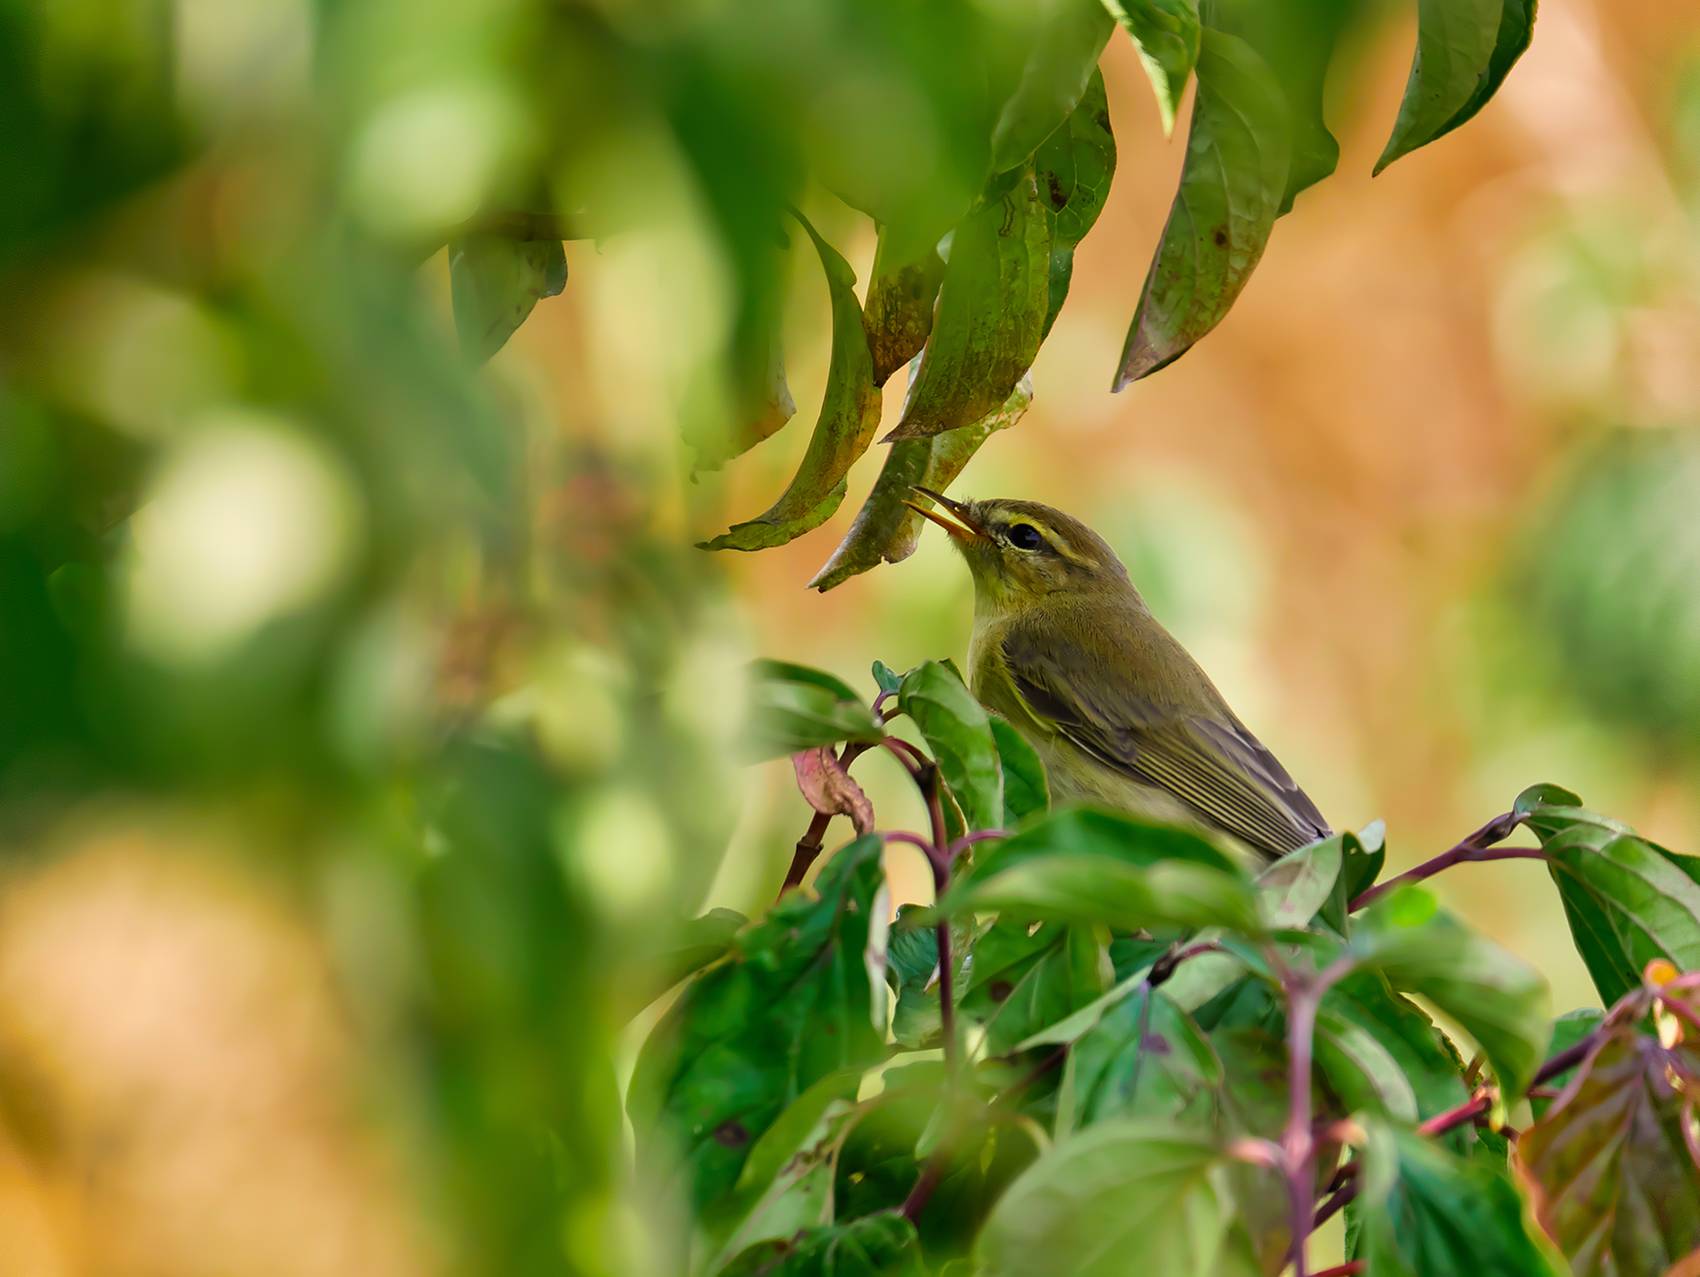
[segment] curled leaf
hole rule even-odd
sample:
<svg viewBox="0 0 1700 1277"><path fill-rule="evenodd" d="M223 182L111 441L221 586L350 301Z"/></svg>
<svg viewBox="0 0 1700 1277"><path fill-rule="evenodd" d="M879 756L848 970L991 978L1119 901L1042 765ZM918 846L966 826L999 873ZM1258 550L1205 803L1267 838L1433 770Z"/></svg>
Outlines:
<svg viewBox="0 0 1700 1277"><path fill-rule="evenodd" d="M797 410L787 383L781 337L777 323L771 332L764 394L751 396L748 404L726 430L686 429L683 441L694 448L693 473L715 470L774 434L790 420Z"/></svg>
<svg viewBox="0 0 1700 1277"><path fill-rule="evenodd" d="M820 525L835 512L845 493L847 471L869 446L880 419L881 398L874 381L861 308L853 290L857 278L847 262L804 221L803 225L817 248L827 278L833 313L832 357L822 409L806 454L791 484L768 511L703 544L699 548L755 550L781 545Z"/></svg>
<svg viewBox="0 0 1700 1277"><path fill-rule="evenodd" d="M887 437L887 442L933 436L979 421L1005 403L1031 365L1040 345L1049 296L1049 226L1031 165L995 180L972 212L956 228L940 294L935 322L898 426Z"/></svg>
<svg viewBox="0 0 1700 1277"><path fill-rule="evenodd" d="M799 788L813 810L824 815L844 815L850 818L858 835L868 834L874 826L874 811L865 793L844 767L830 745L793 753L792 760Z"/></svg>
<svg viewBox="0 0 1700 1277"><path fill-rule="evenodd" d="M1020 83L999 116L992 141L992 171L1001 172L1025 163L1078 106L1116 23L1100 0L1059 0L1047 17L1024 66Z"/></svg>
<svg viewBox="0 0 1700 1277"><path fill-rule="evenodd" d="M1199 59L1202 33L1196 0L1103 0L1106 8L1134 40L1156 97L1166 137L1172 132L1176 114L1188 76Z"/></svg>
<svg viewBox="0 0 1700 1277"><path fill-rule="evenodd" d="M1102 74L1094 69L1079 103L1063 125L1050 135L1035 156L1036 180L1051 223L1051 239L1047 310L1042 334L1047 336L1069 291L1075 247L1093 226L1108 196L1117 160Z"/></svg>
<svg viewBox="0 0 1700 1277"><path fill-rule="evenodd" d="M542 298L558 295L564 289L567 273L563 242L558 239L520 239L498 234L473 233L454 240L448 247L452 304L457 332L467 357L481 364L498 352Z"/></svg>
<svg viewBox="0 0 1700 1277"><path fill-rule="evenodd" d="M1023 377L1004 404L980 421L930 438L906 440L893 444L881 472L847 535L808 586L824 592L884 562L896 563L910 556L917 546L923 518L904 502L917 499L912 490L917 484L940 492L951 484L989 435L1018 423L1032 401L1031 379Z"/></svg>
<svg viewBox="0 0 1700 1277"><path fill-rule="evenodd" d="M1206 29L1198 65L1198 88L1181 182L1128 337L1114 389L1118 390L1179 358L1226 315L1260 259L1286 191L1291 147L1289 115L1283 91L1267 63L1243 40Z"/></svg>
<svg viewBox="0 0 1700 1277"><path fill-rule="evenodd" d="M882 387L893 372L904 365L922 350L932 330L936 300L945 271L945 263L931 248L917 259L890 269L882 258L887 232L883 227L864 312L864 321L872 362L874 383Z"/></svg>

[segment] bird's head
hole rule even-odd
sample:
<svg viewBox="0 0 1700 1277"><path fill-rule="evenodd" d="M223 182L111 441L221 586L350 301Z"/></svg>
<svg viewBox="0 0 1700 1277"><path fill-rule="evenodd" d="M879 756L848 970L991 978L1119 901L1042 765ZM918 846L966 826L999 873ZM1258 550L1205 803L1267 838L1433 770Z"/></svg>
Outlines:
<svg viewBox="0 0 1700 1277"><path fill-rule="evenodd" d="M911 507L946 530L970 567L975 583L978 608L1000 610L1031 604L1058 593L1096 593L1132 590L1125 567L1106 542L1081 521L1053 508L1034 502L1010 499L956 501L927 489L914 490L933 501L953 518L911 502Z"/></svg>

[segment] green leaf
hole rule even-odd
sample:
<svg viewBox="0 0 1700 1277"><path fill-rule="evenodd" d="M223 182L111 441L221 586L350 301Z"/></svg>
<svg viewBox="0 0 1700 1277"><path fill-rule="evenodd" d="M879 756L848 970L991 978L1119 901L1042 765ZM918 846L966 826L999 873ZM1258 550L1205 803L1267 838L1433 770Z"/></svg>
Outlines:
<svg viewBox="0 0 1700 1277"><path fill-rule="evenodd" d="M1094 225L1108 197L1117 160L1102 74L1094 69L1079 103L1066 120L1040 147L1034 159L1037 185L1050 222L1050 257L1046 315L1041 336L1047 336L1069 292L1075 247Z"/></svg>
<svg viewBox="0 0 1700 1277"><path fill-rule="evenodd" d="M1212 0L1209 10L1210 28L1242 39L1265 60L1281 87L1288 107L1292 136L1291 160L1279 213L1289 211L1297 194L1335 171L1339 155L1338 143L1324 123L1323 94L1332 55L1340 34L1360 8L1355 0Z"/></svg>
<svg viewBox="0 0 1700 1277"><path fill-rule="evenodd" d="M936 1037L943 1026L938 987L932 980L938 966L937 938L934 927L914 924L911 917L921 906L907 904L900 907L888 940L887 953L887 978L898 995L892 1018L892 1035L897 1044L913 1049L924 1047ZM953 971L961 964L958 958L953 963Z"/></svg>
<svg viewBox="0 0 1700 1277"><path fill-rule="evenodd" d="M1574 1046L1600 1027L1606 1013L1600 1008L1578 1008L1552 1020L1552 1031L1547 1054L1551 1059ZM1531 1108L1537 1120L1545 1115L1553 1101L1547 1099L1531 1098ZM1574 1068L1547 1079L1547 1085L1562 1089L1575 1072Z"/></svg>
<svg viewBox="0 0 1700 1277"><path fill-rule="evenodd" d="M789 893L770 909L766 918L738 935L733 959L704 972L688 984L642 1048L627 1104L644 1156L664 1158L677 1148L699 1210L721 1200L736 1184L753 1145L796 1097L835 1070L868 1065L884 1054L883 1034L873 1025L866 953L876 893L882 883L882 839L869 835L838 851L819 874L816 899L802 892Z"/></svg>
<svg viewBox="0 0 1700 1277"><path fill-rule="evenodd" d="M1395 992L1378 971L1353 972L1327 992L1323 1000L1324 1011L1367 1032L1391 1056L1411 1090L1417 1109L1413 1120L1427 1120L1468 1100L1469 1088L1464 1085L1462 1064L1447 1037L1417 1005Z"/></svg>
<svg viewBox="0 0 1700 1277"><path fill-rule="evenodd" d="M907 503L916 500L915 485L944 492L990 435L1018 423L1032 402L1032 381L1024 375L1003 405L980 421L927 438L911 439L892 444L883 468L845 538L808 586L824 592L884 562L897 563L915 552L924 518Z"/></svg>
<svg viewBox="0 0 1700 1277"><path fill-rule="evenodd" d="M978 1239L975 1253L980 1277L1091 1277L1136 1273L1143 1277L1251 1277L1261 1271L1225 1184L1225 1161L1210 1137L1156 1119L1123 1119L1101 1124L1052 1149L1016 1180L997 1205Z"/></svg>
<svg viewBox="0 0 1700 1277"><path fill-rule="evenodd" d="M1559 890L1574 939L1604 1003L1610 1005L1630 989L1640 985L1646 962L1663 956L1684 970L1700 967L1700 886L1691 875L1693 858L1679 856L1640 838L1624 824L1563 801L1575 795L1527 792L1518 799L1518 811L1541 840L1551 875Z"/></svg>
<svg viewBox="0 0 1700 1277"><path fill-rule="evenodd" d="M687 423L682 436L685 443L693 448L692 474L719 469L783 428L795 414L796 407L787 383L778 315L774 315L767 345L766 370L758 385L749 385L743 403L727 414L707 413L696 414Z"/></svg>
<svg viewBox="0 0 1700 1277"><path fill-rule="evenodd" d="M538 300L562 293L568 275L562 240L554 239L523 240L496 234L471 234L452 241L448 248L452 304L456 327L463 351L476 363L482 363L498 352L531 312Z"/></svg>
<svg viewBox="0 0 1700 1277"><path fill-rule="evenodd" d="M1256 879L1259 897L1259 911L1270 930L1303 929L1333 897L1341 870L1343 840L1354 836L1345 833L1314 843L1287 854L1263 870Z"/></svg>
<svg viewBox="0 0 1700 1277"><path fill-rule="evenodd" d="M1439 911L1433 897L1419 887L1406 887L1382 899L1365 911L1354 931L1350 948L1358 963L1379 969L1395 989L1421 994L1460 1024L1481 1045L1510 1103L1522 1095L1544 1055L1548 1033L1548 986L1540 973L1501 947Z"/></svg>
<svg viewBox="0 0 1700 1277"><path fill-rule="evenodd" d="M884 1212L840 1224L805 1230L792 1238L764 1241L740 1255L721 1272L722 1277L927 1277L919 1242L913 1225L897 1212Z"/></svg>
<svg viewBox="0 0 1700 1277"><path fill-rule="evenodd" d="M1572 792L1552 784L1541 783L1529 787L1520 793L1513 806L1513 812L1521 817L1539 813L1542 808L1582 808L1582 800ZM1530 824L1538 826L1538 821Z"/></svg>
<svg viewBox="0 0 1700 1277"><path fill-rule="evenodd" d="M1371 1032L1323 1007L1317 1014L1314 1042L1315 1059L1332 1088L1350 1112L1369 1111L1410 1125L1419 1120L1415 1091L1393 1054Z"/></svg>
<svg viewBox="0 0 1700 1277"><path fill-rule="evenodd" d="M1476 1274L1516 1274L1520 1277L1565 1277L1563 1267L1525 1223L1522 1200L1503 1169L1488 1162L1461 1158L1412 1132L1371 1119L1363 1122L1369 1137L1362 1151L1362 1187L1348 1254L1367 1260L1367 1271L1380 1277L1472 1277Z"/></svg>
<svg viewBox="0 0 1700 1277"><path fill-rule="evenodd" d="M1031 165L995 179L972 212L956 227L938 303L935 323L897 428L886 437L886 442L929 437L979 421L1003 405L1031 366L1040 344L1049 297L1049 224Z"/></svg>
<svg viewBox="0 0 1700 1277"><path fill-rule="evenodd" d="M1502 21L1504 0L1418 0L1418 42L1400 111L1391 136L1373 171L1377 174L1399 158L1437 138L1456 125L1451 122L1468 106L1490 73Z"/></svg>
<svg viewBox="0 0 1700 1277"><path fill-rule="evenodd" d="M970 830L1001 829L1003 814L1003 782L996 744L986 710L977 702L957 674L940 662L928 661L907 673L898 693L898 707L913 720L938 765L941 776L960 805Z"/></svg>
<svg viewBox="0 0 1700 1277"><path fill-rule="evenodd" d="M1434 136L1442 136L1471 119L1492 98L1509 74L1511 69L1531 44L1538 0L1504 0L1495 45L1488 68L1471 97Z"/></svg>
<svg viewBox="0 0 1700 1277"><path fill-rule="evenodd" d="M1025 64L1018 88L1003 107L992 137L992 172L1000 173L1025 163L1046 139L1056 131L1080 103L1116 23L1099 0L1059 0L1048 14Z"/></svg>
<svg viewBox="0 0 1700 1277"><path fill-rule="evenodd" d="M969 986L960 998L958 1022L981 1035L980 1058L1004 1055L1049 1025L1053 1025L1098 999L1105 992L1100 947L1090 928L1045 922L1035 924L1024 918L1002 917L975 942Z"/></svg>
<svg viewBox="0 0 1700 1277"><path fill-rule="evenodd" d="M846 261L803 220L803 226L815 243L827 279L833 314L832 356L821 412L803 460L789 487L768 511L699 546L710 550L731 549L750 551L781 545L818 526L835 512L844 495L848 470L868 447L879 424L882 400L876 384L860 305L854 292L855 274Z"/></svg>
<svg viewBox="0 0 1700 1277"><path fill-rule="evenodd" d="M881 661L877 660L872 665L872 673L877 685L882 692L895 694L901 687L902 676L893 671Z"/></svg>
<svg viewBox="0 0 1700 1277"><path fill-rule="evenodd" d="M747 745L757 759L779 757L842 741L877 743L885 734L868 707L847 684L828 673L789 663L763 660L752 664L754 701Z"/></svg>
<svg viewBox="0 0 1700 1277"><path fill-rule="evenodd" d="M1047 777L1042 762L1037 753L1006 720L999 716L989 715L1003 777L1003 828L1013 828L1030 815L1048 810L1050 801Z"/></svg>
<svg viewBox="0 0 1700 1277"><path fill-rule="evenodd" d="M1028 917L1108 926L1124 930L1171 926L1187 928L1218 926L1253 935L1262 933L1255 896L1241 878L1208 867L1172 861L1143 868L1100 856L1063 853L1029 860L950 890L939 907L950 914L1006 910Z"/></svg>
<svg viewBox="0 0 1700 1277"><path fill-rule="evenodd" d="M1201 29L1196 0L1104 0L1105 7L1134 40L1156 97L1166 137L1172 132L1176 114L1189 74L1200 59Z"/></svg>
<svg viewBox="0 0 1700 1277"><path fill-rule="evenodd" d="M1347 935L1349 905L1375 883L1385 863L1385 824L1379 820L1369 824L1354 837L1345 838L1342 843L1342 866L1331 901L1325 906L1320 915L1338 934Z"/></svg>
<svg viewBox="0 0 1700 1277"><path fill-rule="evenodd" d="M1243 40L1205 29L1198 65L1198 87L1180 186L1141 297L1113 388L1118 390L1177 359L1226 315L1260 258L1286 193L1291 149L1290 123L1283 89L1266 62Z"/></svg>
<svg viewBox="0 0 1700 1277"><path fill-rule="evenodd" d="M648 1003L694 972L725 956L731 948L734 935L749 922L743 914L724 908L716 908L686 923L680 930L671 949L635 963L639 971L631 980L639 1000L633 1011Z"/></svg>
<svg viewBox="0 0 1700 1277"><path fill-rule="evenodd" d="M981 879L1031 859L1063 854L1104 856L1134 866L1149 866L1164 861L1182 861L1244 877L1237 863L1212 843L1194 831L1137 816L1087 807L1069 806L1056 811L1020 834L1001 842L976 863L968 878Z"/></svg>
<svg viewBox="0 0 1700 1277"><path fill-rule="evenodd" d="M894 371L906 365L922 350L932 330L936 297L945 274L945 264L936 251L929 249L918 258L892 268L883 258L891 227L882 227L863 317L872 364L874 385L883 386Z"/></svg>
<svg viewBox="0 0 1700 1277"><path fill-rule="evenodd" d="M1109 1008L1094 1026L1077 1040L1071 1053L1076 1065L1077 1126L1084 1127L1122 1116L1179 1118L1192 1104L1208 1103L1223 1079L1222 1066L1208 1040L1191 1018L1159 990L1143 990Z"/></svg>
<svg viewBox="0 0 1700 1277"><path fill-rule="evenodd" d="M1617 1277L1658 1277L1700 1246L1700 1179L1679 1131L1678 1102L1667 1081L1669 1057L1656 1041L1624 1025L1607 1037L1582 1066L1556 1103L1518 1139L1516 1161L1540 1221L1579 1275L1611 1274ZM1698 1062L1690 1054L1684 1062L1691 1071Z"/></svg>

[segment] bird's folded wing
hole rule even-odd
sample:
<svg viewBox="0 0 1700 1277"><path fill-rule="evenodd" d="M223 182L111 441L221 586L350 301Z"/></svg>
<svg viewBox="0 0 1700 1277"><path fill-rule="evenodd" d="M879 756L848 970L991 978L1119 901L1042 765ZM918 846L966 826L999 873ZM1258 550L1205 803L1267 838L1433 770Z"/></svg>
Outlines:
<svg viewBox="0 0 1700 1277"><path fill-rule="evenodd" d="M1030 642L1018 631L1006 637L1002 652L1009 673L1025 701L1081 749L1139 783L1156 786L1176 796L1208 822L1259 850L1276 857L1331 834L1325 819L1274 756L1223 706L1223 721L1177 711L1152 702L1112 673L1107 662L1091 662L1076 650L1057 652L1048 645Z"/></svg>

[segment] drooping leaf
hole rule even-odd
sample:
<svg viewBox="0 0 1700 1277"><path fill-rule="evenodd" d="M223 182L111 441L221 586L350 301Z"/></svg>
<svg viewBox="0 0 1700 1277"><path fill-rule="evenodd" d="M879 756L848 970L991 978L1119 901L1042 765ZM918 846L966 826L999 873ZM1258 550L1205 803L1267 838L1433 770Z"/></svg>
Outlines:
<svg viewBox="0 0 1700 1277"><path fill-rule="evenodd" d="M1270 930L1300 929L1306 927L1316 915L1333 897L1342 866L1342 843L1349 835L1340 835L1297 849L1271 864L1258 875L1259 909Z"/></svg>
<svg viewBox="0 0 1700 1277"><path fill-rule="evenodd" d="M1038 38L1029 54L1017 89L1004 106L994 131L992 145L992 172L1002 172L1025 163L1079 105L1116 23L1100 0L1059 0L1046 15Z"/></svg>
<svg viewBox="0 0 1700 1277"><path fill-rule="evenodd" d="M1240 867L1226 854L1195 831L1140 817L1086 807L1066 806L1011 839L1000 842L978 859L968 878L979 880L1028 860L1062 854L1103 856L1134 866L1149 866L1165 861L1182 861L1243 877Z"/></svg>
<svg viewBox="0 0 1700 1277"><path fill-rule="evenodd" d="M844 741L875 743L885 734L868 708L847 684L824 672L789 663L762 660L752 666L754 700L747 746L755 758L773 758Z"/></svg>
<svg viewBox="0 0 1700 1277"><path fill-rule="evenodd" d="M1289 212L1297 194L1335 171L1340 150L1323 117L1323 92L1334 48L1343 29L1360 8L1359 0L1211 0L1209 27L1242 39L1265 60L1283 90L1291 123L1292 149L1286 185L1278 212Z"/></svg>
<svg viewBox="0 0 1700 1277"><path fill-rule="evenodd" d="M1504 0L1494 48L1487 71L1469 100L1434 136L1438 138L1455 129L1475 116L1492 98L1531 43L1537 8L1537 0Z"/></svg>
<svg viewBox="0 0 1700 1277"><path fill-rule="evenodd" d="M1564 1270L1548 1247L1525 1226L1522 1201L1504 1169L1483 1160L1463 1159L1410 1131L1374 1119L1365 1123L1368 1138L1362 1152L1362 1186L1347 1254L1367 1261L1367 1272L1390 1277L1468 1277L1489 1273L1537 1277L1563 1277Z"/></svg>
<svg viewBox="0 0 1700 1277"><path fill-rule="evenodd" d="M894 371L908 363L922 350L932 329L936 299L946 266L936 251L929 250L917 259L891 269L882 259L881 251L887 242L888 228L883 227L863 316L872 363L874 384L882 387Z"/></svg>
<svg viewBox="0 0 1700 1277"><path fill-rule="evenodd" d="M859 303L854 292L855 274L846 261L804 221L803 225L814 242L826 274L833 313L832 357L821 412L802 463L788 488L767 512L701 545L705 549L756 550L781 545L818 526L835 512L844 495L847 471L869 446L879 422L881 405Z"/></svg>
<svg viewBox="0 0 1700 1277"><path fill-rule="evenodd" d="M1027 860L991 875L977 875L972 882L950 890L939 906L950 914L1007 910L1023 916L1106 926L1130 931L1151 927L1224 927L1250 934L1262 933L1255 896L1240 877L1199 865L1173 861L1142 868L1102 856L1061 853Z"/></svg>
<svg viewBox="0 0 1700 1277"><path fill-rule="evenodd" d="M1050 218L1050 258L1046 316L1041 337L1048 335L1069 291L1075 247L1094 225L1108 197L1117 159L1102 74L1094 69L1079 103L1065 121L1040 147L1033 161L1041 200Z"/></svg>
<svg viewBox="0 0 1700 1277"><path fill-rule="evenodd" d="M541 299L562 293L568 275L563 244L559 239L522 240L503 235L475 233L453 240L448 248L452 303L457 331L464 353L476 363L483 363L500 350Z"/></svg>
<svg viewBox="0 0 1700 1277"><path fill-rule="evenodd" d="M1623 1026L1606 1037L1582 1065L1557 1101L1518 1140L1515 1160L1540 1222L1581 1277L1657 1277L1700 1246L1700 1176L1679 1132L1678 1099L1670 1092L1669 1055L1656 1039L1638 1034L1632 1026ZM1699 1062L1690 1054L1684 1061L1690 1070Z"/></svg>
<svg viewBox="0 0 1700 1277"><path fill-rule="evenodd" d="M736 1257L730 1265L721 1270L721 1277L928 1277L914 1224L893 1210L839 1224L806 1230L791 1238L766 1240Z"/></svg>
<svg viewBox="0 0 1700 1277"><path fill-rule="evenodd" d="M1381 970L1394 988L1423 995L1460 1024L1482 1046L1509 1102L1522 1094L1544 1056L1548 1033L1549 988L1541 974L1507 951L1440 911L1432 896L1419 887L1406 887L1383 898L1365 911L1354 931L1350 949L1361 965Z"/></svg>
<svg viewBox="0 0 1700 1277"><path fill-rule="evenodd" d="M928 438L907 440L892 444L883 468L845 538L808 586L824 592L884 562L897 563L914 553L924 519L905 502L919 500L913 490L916 485L944 492L990 435L1018 423L1032 402L1032 381L1024 375L1003 405L980 421Z"/></svg>
<svg viewBox="0 0 1700 1277"><path fill-rule="evenodd" d="M1003 777L1004 827L1013 828L1030 815L1048 810L1050 802L1048 783L1044 767L1037 753L1006 720L997 716L989 716Z"/></svg>
<svg viewBox="0 0 1700 1277"><path fill-rule="evenodd" d="M1048 1025L1055 1024L1099 998L1105 991L1099 943L1090 928L1045 922L1035 924L1024 916L1001 917L975 942L970 979L959 1003L958 1022L981 1036L981 1057L1004 1055Z"/></svg>
<svg viewBox="0 0 1700 1277"><path fill-rule="evenodd" d="M687 986L643 1046L627 1104L645 1156L665 1159L677 1148L698 1209L724 1198L737 1182L753 1144L800 1094L835 1070L869 1064L883 1053L883 1035L873 1024L866 947L881 873L882 840L870 835L840 850L827 863L816 883L818 899L793 891L772 907L762 922L738 935L732 960L704 972Z"/></svg>
<svg viewBox="0 0 1700 1277"><path fill-rule="evenodd" d="M1052 1149L1012 1184L989 1218L977 1242L975 1256L981 1277L1106 1277L1134 1272L1145 1277L1251 1277L1261 1271L1226 1184L1225 1163L1211 1136L1149 1118L1107 1121Z"/></svg>
<svg viewBox="0 0 1700 1277"><path fill-rule="evenodd" d="M898 693L898 707L914 721L938 765L943 780L957 800L971 830L1001 828L1003 813L1003 785L996 744L986 711L971 694L958 676L940 662L928 661L907 673Z"/></svg>
<svg viewBox="0 0 1700 1277"><path fill-rule="evenodd" d="M1558 887L1576 945L1606 1006L1639 984L1647 962L1662 956L1681 969L1700 967L1700 885L1692 876L1691 857L1682 857L1636 836L1627 826L1564 800L1575 797L1564 792L1526 791L1517 806L1543 844L1549 871Z"/></svg>
<svg viewBox="0 0 1700 1277"><path fill-rule="evenodd" d="M1198 86L1182 179L1128 335L1114 389L1119 389L1177 359L1226 315L1260 258L1287 191L1292 134L1283 90L1266 62L1244 40L1205 29L1198 65Z"/></svg>
<svg viewBox="0 0 1700 1277"><path fill-rule="evenodd" d="M792 761L800 791L813 810L823 815L844 815L849 817L858 835L868 834L874 827L873 809L863 790L849 774L829 745L792 754Z"/></svg>
<svg viewBox="0 0 1700 1277"><path fill-rule="evenodd" d="M1104 0L1105 7L1134 40L1156 97L1166 137L1171 133L1187 79L1200 58L1201 28L1196 0Z"/></svg>
<svg viewBox="0 0 1700 1277"><path fill-rule="evenodd" d="M1470 103L1491 71L1506 0L1418 0L1418 42L1400 111L1391 136L1373 171L1377 174L1399 158L1437 138L1454 126L1451 122Z"/></svg>
<svg viewBox="0 0 1700 1277"><path fill-rule="evenodd" d="M787 381L778 315L773 315L767 345L766 368L760 387L750 387L728 422L708 413L688 423L682 440L694 449L692 473L718 470L728 461L739 456L779 431L795 415L796 409Z"/></svg>
<svg viewBox="0 0 1700 1277"><path fill-rule="evenodd" d="M887 442L932 436L976 422L1003 405L1031 365L1040 345L1049 296L1049 223L1030 164L993 180L973 211L955 229L932 332L897 428L886 437Z"/></svg>

